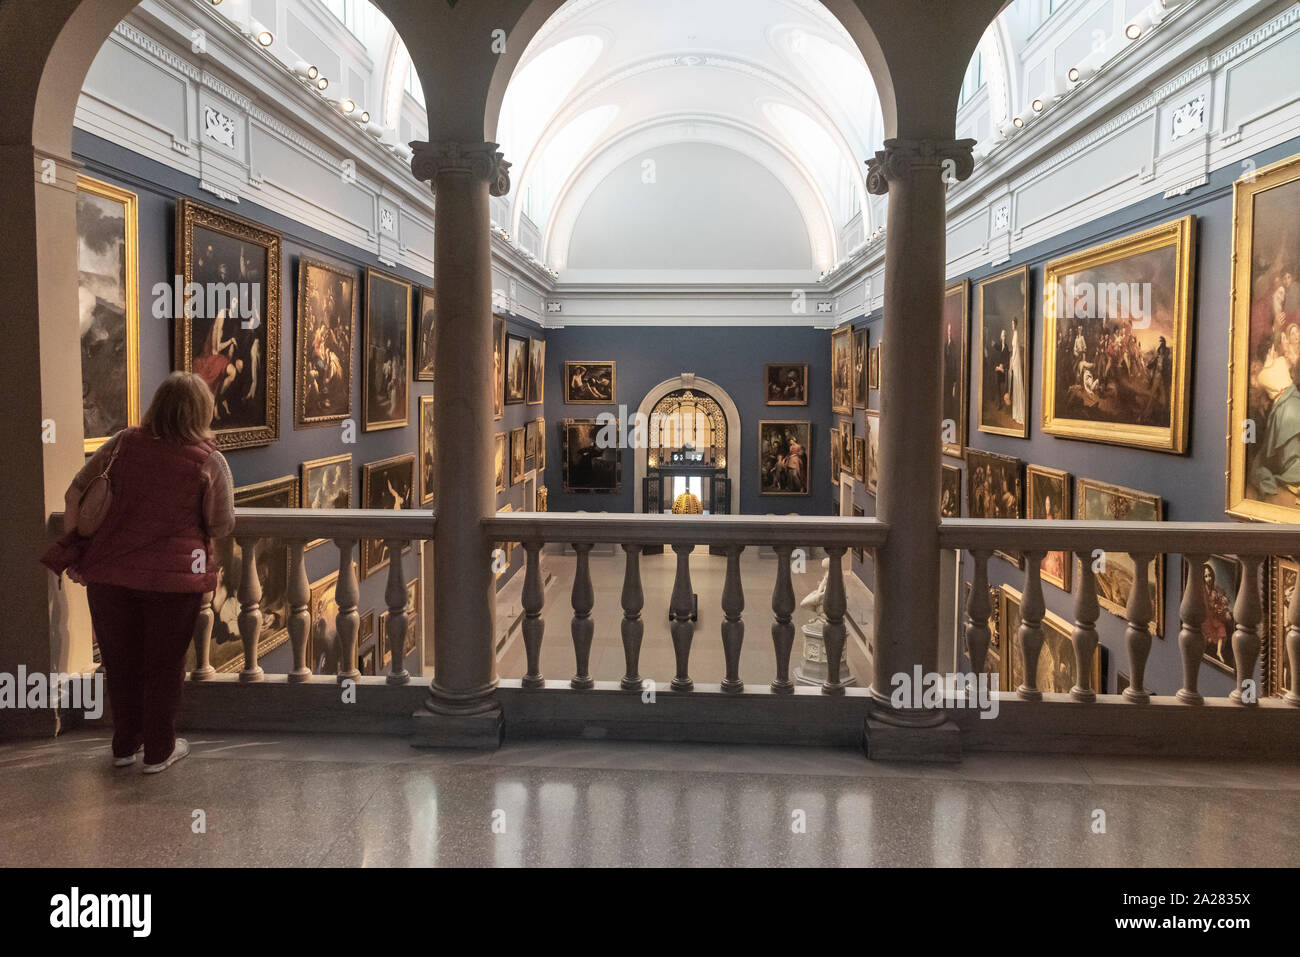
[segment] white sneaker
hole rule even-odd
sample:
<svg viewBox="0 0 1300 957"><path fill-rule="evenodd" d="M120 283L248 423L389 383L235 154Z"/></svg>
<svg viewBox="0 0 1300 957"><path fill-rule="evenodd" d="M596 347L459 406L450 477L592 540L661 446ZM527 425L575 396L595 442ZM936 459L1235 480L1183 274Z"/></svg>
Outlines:
<svg viewBox="0 0 1300 957"><path fill-rule="evenodd" d="M144 764L141 773L148 774L158 773L165 770L173 764L188 755L190 751L187 739L177 737L172 754L164 762L156 764Z"/></svg>
<svg viewBox="0 0 1300 957"><path fill-rule="evenodd" d="M132 766L135 762L135 758L143 753L143 744L131 756L123 757L114 757L112 764L116 768Z"/></svg>

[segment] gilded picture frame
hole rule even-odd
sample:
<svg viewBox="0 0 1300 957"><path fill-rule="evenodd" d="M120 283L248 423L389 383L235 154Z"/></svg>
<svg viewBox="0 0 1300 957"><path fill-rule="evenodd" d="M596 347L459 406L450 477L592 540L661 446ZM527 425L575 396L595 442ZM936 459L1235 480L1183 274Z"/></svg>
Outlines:
<svg viewBox="0 0 1300 957"><path fill-rule="evenodd" d="M769 406L806 406L808 402L808 367L806 363L770 363L765 365L764 374L765 404Z"/></svg>
<svg viewBox="0 0 1300 957"><path fill-rule="evenodd" d="M436 314L434 290L429 286L420 286L418 292L418 310L416 316L413 355L414 381L434 382L434 371L436 347Z"/></svg>
<svg viewBox="0 0 1300 957"><path fill-rule="evenodd" d="M543 405L544 397L545 363L546 343L545 339L529 338L529 350L526 401L528 405Z"/></svg>
<svg viewBox="0 0 1300 957"><path fill-rule="evenodd" d="M839 414L851 415L853 411L853 396L852 329L847 325L831 333L831 389L832 411Z"/></svg>
<svg viewBox="0 0 1300 957"><path fill-rule="evenodd" d="M600 447L599 433L606 428L612 428L617 432L619 425L617 421L604 425L595 419L565 419L561 424L562 483L564 492L616 493L622 491L622 450L614 447Z"/></svg>
<svg viewBox="0 0 1300 957"><path fill-rule="evenodd" d="M357 275L352 269L302 255L298 262L298 283L295 379L294 429L328 426L352 417L352 380ZM337 306L333 315L326 315L331 301ZM340 321L345 311L347 320Z"/></svg>
<svg viewBox="0 0 1300 957"><path fill-rule="evenodd" d="M434 501L435 463L435 454L436 446L434 430L434 397L430 395L419 396L418 410L419 444L420 500L421 506L431 506Z"/></svg>
<svg viewBox="0 0 1300 957"><path fill-rule="evenodd" d="M967 448L966 505L967 517L977 519L996 519L1017 521L1024 517L1024 469L1022 459L974 448ZM1023 566L1023 556L1015 552L995 550L994 554L1019 568Z"/></svg>
<svg viewBox="0 0 1300 957"><path fill-rule="evenodd" d="M1203 572L1201 595L1204 605L1204 616L1201 623L1201 628L1204 645L1202 660L1220 672L1229 675L1235 675L1235 660L1232 641L1236 628L1235 605L1244 570L1241 562L1232 556L1216 554L1206 556ZM1188 576L1191 565L1184 557L1180 563L1180 595L1186 594ZM1261 644L1261 663L1267 673L1267 638ZM1269 595L1269 587L1266 581L1261 594ZM1268 571L1266 561L1259 574L1266 575ZM1266 629L1270 622L1266 619L1264 623ZM1267 689L1261 689L1263 694L1268 695Z"/></svg>
<svg viewBox="0 0 1300 957"><path fill-rule="evenodd" d="M417 492L416 456L409 453L363 464L362 469L362 490L360 507L367 509L414 509ZM386 567L389 561L388 549L380 539L362 538L360 549L360 576L363 580ZM402 553L411 550L409 544Z"/></svg>
<svg viewBox="0 0 1300 957"><path fill-rule="evenodd" d="M507 437L505 433L495 433L494 438L495 491L499 493L506 491L508 483L508 454Z"/></svg>
<svg viewBox="0 0 1300 957"><path fill-rule="evenodd" d="M829 433L830 440L829 445L830 469L832 485L838 487L840 483L839 476L841 471L842 451L842 442L839 428L830 428Z"/></svg>
<svg viewBox="0 0 1300 957"><path fill-rule="evenodd" d="M947 463L941 463L941 491L940 512L941 518L958 518L962 517L963 501L963 470L958 466Z"/></svg>
<svg viewBox="0 0 1300 957"><path fill-rule="evenodd" d="M984 279L979 283L980 377L977 395L979 402L978 427L981 432L1028 439L1033 386L1029 378L1032 350L1032 314L1030 294L1031 275L1029 265L1023 265Z"/></svg>
<svg viewBox="0 0 1300 957"><path fill-rule="evenodd" d="M869 377L869 364L868 330L864 327L853 330L852 368L853 378L853 407L859 409L865 409L868 405Z"/></svg>
<svg viewBox="0 0 1300 957"><path fill-rule="evenodd" d="M969 420L969 323L970 280L964 279L946 288L944 302L941 378L942 388L941 420L942 424L941 441L944 454L957 458L964 457L968 433ZM950 431L955 433L956 441L950 442L945 440Z"/></svg>
<svg viewBox="0 0 1300 957"><path fill-rule="evenodd" d="M510 445L509 449L510 469L509 485L512 487L522 482L526 471L525 464L526 460L526 430L523 426L510 430Z"/></svg>
<svg viewBox="0 0 1300 957"><path fill-rule="evenodd" d="M811 486L812 453L811 448L812 422L807 420L760 420L758 428L758 470L760 495L806 496L812 495Z"/></svg>
<svg viewBox="0 0 1300 957"><path fill-rule="evenodd" d="M1072 476L1069 472L1028 463L1025 470L1025 514L1027 519L1048 520L1068 520L1073 513L1072 498ZM1042 580L1059 588L1068 593L1072 590L1073 559L1067 551L1048 552L1041 561L1040 567Z"/></svg>
<svg viewBox="0 0 1300 957"><path fill-rule="evenodd" d="M505 371L506 375L505 398L506 406L526 403L529 375L529 338L507 332L505 343Z"/></svg>
<svg viewBox="0 0 1300 957"><path fill-rule="evenodd" d="M864 418L867 445L866 452L866 474L865 485L868 493L874 496L878 490L881 463L880 458L880 410L866 410Z"/></svg>
<svg viewBox="0 0 1300 957"><path fill-rule="evenodd" d="M1038 657L1037 690L1047 694L1068 694L1077 683L1077 660L1074 653L1072 624L1050 611L1045 611L1042 623L1043 643ZM1017 690L1024 682L1024 658L1020 636L1022 593L1011 586L1003 585L999 588L999 618L1000 641L1007 654L1006 671L1009 691ZM1091 672L1091 688L1099 694L1106 692L1108 650L1099 643L1095 649Z"/></svg>
<svg viewBox="0 0 1300 957"><path fill-rule="evenodd" d="M1075 501L1076 517L1082 521L1164 521L1164 500L1159 496L1087 478L1075 478ZM1096 574L1098 600L1102 607L1125 619L1128 599L1134 572L1133 560L1127 552L1105 552L1105 570ZM1149 628L1156 637L1165 638L1164 604L1165 556L1156 555L1149 569L1149 580L1154 613Z"/></svg>
<svg viewBox="0 0 1300 957"><path fill-rule="evenodd" d="M351 452L304 461L300 465L300 507L307 509L346 509L352 507L353 493L352 458ZM309 550L327 541L322 538L313 540L305 548Z"/></svg>
<svg viewBox="0 0 1300 957"><path fill-rule="evenodd" d="M594 361L566 361L564 367L563 400L565 404L589 405L594 404L614 404L616 394L616 365L615 361L592 360Z"/></svg>
<svg viewBox="0 0 1300 957"><path fill-rule="evenodd" d="M1283 697L1289 693L1300 694L1292 677L1291 665L1287 652L1288 608L1300 578L1300 565L1292 558L1275 557L1271 561L1269 571L1269 615L1267 637L1264 648L1263 678L1264 682L1263 694L1272 697Z"/></svg>
<svg viewBox="0 0 1300 957"><path fill-rule="evenodd" d="M494 420L499 420L503 418L505 401L505 320L503 316L494 313L492 318L493 326L493 386Z"/></svg>
<svg viewBox="0 0 1300 957"><path fill-rule="evenodd" d="M363 369L362 396L362 425L365 432L402 428L409 425L410 344L412 284L395 276L372 269L365 269L365 312L361 360Z"/></svg>

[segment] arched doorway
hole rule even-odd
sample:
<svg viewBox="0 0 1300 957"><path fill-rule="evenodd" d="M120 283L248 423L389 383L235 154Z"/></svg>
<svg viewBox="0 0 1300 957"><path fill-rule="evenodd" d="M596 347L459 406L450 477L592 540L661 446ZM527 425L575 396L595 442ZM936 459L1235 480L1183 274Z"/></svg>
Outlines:
<svg viewBox="0 0 1300 957"><path fill-rule="evenodd" d="M664 418L664 412L683 411L707 430L703 438L709 443L705 459L698 462L685 458L674 464L683 466L682 474L710 472L724 473L729 483L728 502L739 502L741 469L740 464L741 422L738 408L726 390L715 382L689 373L683 374L662 382L648 392L638 408L639 421L651 422L653 412L660 411L659 433L652 442L654 448L638 447L635 451L634 507L637 513L645 511L645 481L651 470L650 460L654 456L656 468L672 464L665 456L703 452L700 429L688 430ZM671 433L676 428L683 441L674 443ZM689 452L684 444L688 439L691 445Z"/></svg>

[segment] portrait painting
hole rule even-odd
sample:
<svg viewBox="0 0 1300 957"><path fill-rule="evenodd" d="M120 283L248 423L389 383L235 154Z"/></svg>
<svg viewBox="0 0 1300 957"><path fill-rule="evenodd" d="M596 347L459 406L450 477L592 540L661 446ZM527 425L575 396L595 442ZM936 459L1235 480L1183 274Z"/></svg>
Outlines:
<svg viewBox="0 0 1300 957"><path fill-rule="evenodd" d="M409 510L415 507L416 470L415 455L405 454L365 464L362 469L362 483L361 508L370 509ZM389 556L383 541L376 539L361 539L361 577L365 579L388 564Z"/></svg>
<svg viewBox="0 0 1300 957"><path fill-rule="evenodd" d="M843 448L839 428L831 428L830 433L830 468L832 485L836 486L840 485L839 478L842 469L842 462Z"/></svg>
<svg viewBox="0 0 1300 957"><path fill-rule="evenodd" d="M853 383L854 385L852 329L846 326L831 334L831 384L832 412L847 415L851 414L853 409Z"/></svg>
<svg viewBox="0 0 1300 957"><path fill-rule="evenodd" d="M537 469L538 424L537 420L531 420L525 424L524 455L524 465L522 470L526 473Z"/></svg>
<svg viewBox="0 0 1300 957"><path fill-rule="evenodd" d="M946 288L942 315L943 329L941 388L942 443L944 454L956 457L963 457L968 431L969 363L968 359L969 301L969 279Z"/></svg>
<svg viewBox="0 0 1300 957"><path fill-rule="evenodd" d="M1300 573L1300 565L1290 558L1274 558L1269 573L1269 598L1268 637L1265 644L1263 676L1264 680L1263 694L1272 697L1280 697L1290 693L1300 694L1294 683L1286 646L1288 626L1288 609L1293 600Z"/></svg>
<svg viewBox="0 0 1300 957"><path fill-rule="evenodd" d="M352 270L303 256L298 260L297 349L295 379L295 429L318 427L340 422L352 416L352 356L356 278Z"/></svg>
<svg viewBox="0 0 1300 957"><path fill-rule="evenodd" d="M1242 566L1236 559L1223 555L1209 555L1201 569L1200 583L1205 615L1201 628L1205 644L1202 658L1220 671L1230 675L1235 674L1235 659L1232 647L1232 638L1236 627L1234 607L1242 579ZM1185 594L1191 564L1183 558L1180 594Z"/></svg>
<svg viewBox="0 0 1300 957"><path fill-rule="evenodd" d="M366 303L363 363L363 430L370 431L406 427L409 423L409 340L411 324L411 284L379 272L366 269Z"/></svg>
<svg viewBox="0 0 1300 957"><path fill-rule="evenodd" d="M853 474L858 481L865 483L867 479L867 440L865 436L855 436L853 442Z"/></svg>
<svg viewBox="0 0 1300 957"><path fill-rule="evenodd" d="M93 453L114 433L140 422L139 279L138 196L134 193L85 176L78 176L76 201L79 320L83 406L84 452Z"/></svg>
<svg viewBox="0 0 1300 957"><path fill-rule="evenodd" d="M943 463L941 467L941 518L960 518L962 514L962 471L960 467Z"/></svg>
<svg viewBox="0 0 1300 957"><path fill-rule="evenodd" d="M869 378L869 363L868 332L865 327L853 330L853 404L855 408L863 409L867 408L868 402Z"/></svg>
<svg viewBox="0 0 1300 957"><path fill-rule="evenodd" d="M1067 694L1077 685L1077 665L1072 638L1073 626L1059 615L1046 611L1042 623L1043 642L1038 659L1035 687L1044 693ZM1016 589L1003 585L1000 589L999 625L1003 647L1008 649L1009 690L1015 690L1024 684L1024 666L1023 647L1020 636L1022 596ZM1098 644L1092 662L1090 687L1098 693L1105 693L1107 651L1103 645Z"/></svg>
<svg viewBox="0 0 1300 957"><path fill-rule="evenodd" d="M761 495L793 495L806 496L811 494L811 439L812 425L810 421L780 421L767 420L759 422L759 489Z"/></svg>
<svg viewBox="0 0 1300 957"><path fill-rule="evenodd" d="M525 403L527 398L529 354L529 338L506 333L506 370L505 405Z"/></svg>
<svg viewBox="0 0 1300 957"><path fill-rule="evenodd" d="M537 440L537 455L536 468L540 471L544 471L546 464L546 435L545 420L542 416L535 420L536 424Z"/></svg>
<svg viewBox="0 0 1300 957"><path fill-rule="evenodd" d="M234 449L272 444L279 437L280 317L282 239L279 233L181 197L177 202L178 261L186 290L197 287L194 295L186 295L175 338L175 367L200 375L214 395L215 414L212 425L218 449Z"/></svg>
<svg viewBox="0 0 1300 957"><path fill-rule="evenodd" d="M615 363L610 361L598 362L565 362L564 401L567 404L612 404L615 400Z"/></svg>
<svg viewBox="0 0 1300 957"><path fill-rule="evenodd" d="M838 433L840 437L841 449L841 469L852 474L854 467L854 441L853 424L851 420L844 420L839 423Z"/></svg>
<svg viewBox="0 0 1300 957"><path fill-rule="evenodd" d="M421 483L420 502L422 506L431 506L434 500L435 466L434 401L434 396L420 396L419 401L419 454Z"/></svg>
<svg viewBox="0 0 1300 957"><path fill-rule="evenodd" d="M525 466L526 454L525 444L526 432L525 428L517 428L510 431L510 485L514 486L522 481L526 470Z"/></svg>
<svg viewBox="0 0 1300 957"><path fill-rule="evenodd" d="M873 495L877 493L880 473L880 414L878 410L867 410L865 414L866 436L867 443L866 456L866 478L865 483L868 492Z"/></svg>
<svg viewBox="0 0 1300 957"><path fill-rule="evenodd" d="M1082 521L1163 521L1163 500L1157 496L1085 478L1077 478L1075 490L1077 518ZM1109 552L1105 553L1104 569L1096 574L1098 599L1103 607L1124 618L1135 574L1134 562L1128 552ZM1164 557L1158 554L1149 567L1150 596L1155 612L1150 628L1157 637L1164 638Z"/></svg>
<svg viewBox="0 0 1300 957"><path fill-rule="evenodd" d="M1030 277L1028 266L1023 266L982 281L979 286L980 322L980 343L979 430L1027 439L1029 432L1029 367L1030 347L1028 318L1031 314L1029 297Z"/></svg>
<svg viewBox="0 0 1300 957"><path fill-rule="evenodd" d="M308 509L346 509L352 507L352 457L349 453L302 462L300 469L301 507ZM326 539L317 539L309 543L307 547L311 548L323 543Z"/></svg>
<svg viewBox="0 0 1300 957"><path fill-rule="evenodd" d="M879 391L881 382L880 367L882 351L882 345L878 344L869 350L869 389Z"/></svg>
<svg viewBox="0 0 1300 957"><path fill-rule="evenodd" d="M535 339L529 338L528 378L527 383L527 405L539 405L543 403L544 393L544 380L546 343L544 339Z"/></svg>
<svg viewBox="0 0 1300 957"><path fill-rule="evenodd" d="M808 364L766 364L764 377L766 397L766 404L770 406L800 406L808 404Z"/></svg>
<svg viewBox="0 0 1300 957"><path fill-rule="evenodd" d="M415 338L415 380L420 381L434 381L436 339L434 290L430 287L424 286L419 289L418 308Z"/></svg>
<svg viewBox="0 0 1300 957"><path fill-rule="evenodd" d="M979 519L1021 519L1024 513L1023 466L1021 459L971 448L967 450L967 517ZM1020 567L1023 558L1017 553L1000 551L994 554Z"/></svg>
<svg viewBox="0 0 1300 957"><path fill-rule="evenodd" d="M1187 441L1191 342L1191 309L1196 218L1190 216L1050 262L1045 272L1043 344L1043 431L1061 437L1123 445L1182 454Z"/></svg>
<svg viewBox="0 0 1300 957"><path fill-rule="evenodd" d="M505 433L497 433L494 437L494 457L496 490L499 494L507 489L507 437Z"/></svg>
<svg viewBox="0 0 1300 957"><path fill-rule="evenodd" d="M1276 522L1300 522L1300 237L1300 155L1254 171L1234 184L1234 245L1230 327L1227 512L1237 517Z"/></svg>
<svg viewBox="0 0 1300 957"><path fill-rule="evenodd" d="M621 451L615 447L602 447L599 438L603 427L593 419L566 419L562 424L562 442L563 484L565 492L617 492L621 490Z"/></svg>
<svg viewBox="0 0 1300 957"><path fill-rule="evenodd" d="M1071 492L1072 488L1071 474L1044 466L1030 465L1026 469L1026 518L1040 520L1068 520L1072 514ZM1072 555L1063 551L1048 552L1041 561L1041 579L1067 592L1071 591Z"/></svg>
<svg viewBox="0 0 1300 957"><path fill-rule="evenodd" d="M492 342L493 352L493 373L494 419L499 420L504 416L505 378L505 321L503 317L494 313L492 318L493 324Z"/></svg>

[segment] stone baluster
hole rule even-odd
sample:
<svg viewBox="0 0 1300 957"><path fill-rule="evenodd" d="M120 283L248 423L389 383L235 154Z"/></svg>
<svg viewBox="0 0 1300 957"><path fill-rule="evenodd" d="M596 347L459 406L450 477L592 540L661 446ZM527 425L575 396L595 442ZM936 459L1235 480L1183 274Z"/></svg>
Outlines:
<svg viewBox="0 0 1300 957"><path fill-rule="evenodd" d="M522 628L526 657L526 672L521 681L522 688L544 688L545 681L540 669L540 653L545 625L540 616L544 606L544 589L540 569L540 551L543 544L539 541L521 543L525 553L525 574L521 600L525 615Z"/></svg>
<svg viewBox="0 0 1300 957"><path fill-rule="evenodd" d="M1092 687L1093 665L1098 653L1099 638L1096 625L1100 610L1097 594L1096 576L1090 561L1081 560L1079 580L1075 601L1075 625L1072 631L1072 642L1075 659L1076 679L1070 693L1075 700L1083 702L1095 702L1098 689Z"/></svg>
<svg viewBox="0 0 1300 957"><path fill-rule="evenodd" d="M593 544L573 544L577 559L572 594L572 605L574 614L571 625L571 634L575 652L576 672L570 683L572 688L581 690L594 688L594 681L589 672L589 660L594 631L594 623L590 616L595 601L589 566L589 557Z"/></svg>
<svg viewBox="0 0 1300 957"><path fill-rule="evenodd" d="M843 695L847 684L841 674L847 633L844 618L847 607L847 602L843 576L842 559L846 549L838 546L826 548L830 561L823 607L827 620L823 632L827 669L827 676L822 687L822 694Z"/></svg>
<svg viewBox="0 0 1300 957"><path fill-rule="evenodd" d="M1145 671L1152 642L1150 623L1154 612L1150 590L1150 580L1149 567L1155 556L1147 554L1133 553L1131 557L1134 564L1134 579L1126 609L1127 626L1126 633L1126 642L1130 663L1130 684L1123 694L1126 699L1139 703L1148 703L1151 696L1145 685Z"/></svg>
<svg viewBox="0 0 1300 957"><path fill-rule="evenodd" d="M1300 577L1287 607L1284 654L1286 654L1290 672L1290 685L1284 698L1287 703L1294 706L1300 706L1300 684L1297 680L1297 675L1300 675ZM1300 564L1300 556L1293 556L1292 560Z"/></svg>
<svg viewBox="0 0 1300 957"><path fill-rule="evenodd" d="M1180 608L1181 626L1179 636L1179 646L1183 668L1183 683L1175 697L1187 704L1202 704L1204 699L1198 690L1199 671L1205 647L1205 640L1202 626L1206 616L1206 605L1203 581L1203 574L1206 558L1202 555L1183 555L1183 562L1189 567Z"/></svg>
<svg viewBox="0 0 1300 957"><path fill-rule="evenodd" d="M744 599L740 568L740 556L744 546L731 544L727 549L727 563L721 602L724 618L721 624L721 634L724 652L726 674L721 684L722 691L729 693L738 693L744 690L744 685L739 675L739 665L744 633L742 614L744 607Z"/></svg>
<svg viewBox="0 0 1300 957"><path fill-rule="evenodd" d="M775 547L778 560L776 581L772 596L772 608L774 619L771 630L776 659L776 678L771 684L771 691L780 694L793 694L794 686L789 675L790 658L794 641L794 627L792 618L795 602L791 571L792 546L779 545Z"/></svg>
<svg viewBox="0 0 1300 957"><path fill-rule="evenodd" d="M1041 581L1041 566L1042 552L1025 552L1024 558L1026 570L1021 609L1021 622L1018 632L1022 655L1023 681L1017 689L1018 696L1026 700L1038 701L1042 699L1042 692L1037 686L1037 667L1044 639L1042 628L1042 621L1046 611Z"/></svg>
<svg viewBox="0 0 1300 957"><path fill-rule="evenodd" d="M384 597L389 612L386 623L386 636L376 636L376 652L380 641L387 641L391 659L387 684L404 684L409 682L410 676L405 665L405 651L406 637L410 626L407 617L408 596L403 565L403 549L408 545L406 541L386 539L384 544L390 559Z"/></svg>
<svg viewBox="0 0 1300 957"><path fill-rule="evenodd" d="M1261 691L1255 677L1256 666L1259 659L1262 641L1259 632L1263 606L1260 582L1260 571L1262 560L1260 556L1239 556L1243 573L1234 608L1235 630L1231 640L1235 666L1236 686L1228 697L1235 702L1248 705L1258 705ZM1250 687L1249 693L1244 693L1249 683Z"/></svg>
<svg viewBox="0 0 1300 957"><path fill-rule="evenodd" d="M968 620L965 631L967 649L973 673L977 675L984 672L987 664L987 653L992 638L988 621L991 612L988 582L988 564L991 554L990 550L980 549L972 552L974 568L972 585L966 611Z"/></svg>
<svg viewBox="0 0 1300 957"><path fill-rule="evenodd" d="M262 588L258 572L256 558L261 539L255 537L240 537L236 540L242 554L240 580L238 588L240 607L238 622L244 653L244 667L239 676L239 680L245 682L260 681L263 677L263 670L258 663L258 648L263 620L261 605Z"/></svg>
<svg viewBox="0 0 1300 957"><path fill-rule="evenodd" d="M351 539L336 539L339 555L339 569L335 592L337 608L336 629L338 639L337 678L338 682L359 677L360 673L357 667L357 639L359 627L359 615L357 607L359 592L356 565L352 558L357 542Z"/></svg>
<svg viewBox="0 0 1300 957"><path fill-rule="evenodd" d="M210 654L211 636L215 618L213 606L214 592L208 592L203 595L193 631L193 645L195 653L195 668L190 674L190 680L199 681L211 679L216 673L210 662Z"/></svg>
<svg viewBox="0 0 1300 957"><path fill-rule="evenodd" d="M292 667L286 679L291 683L307 682L312 672L306 660L311 615L309 607L310 589L305 562L305 542L299 539L287 541L290 562L287 589L287 599L289 608L288 625L292 658Z"/></svg>
<svg viewBox="0 0 1300 957"><path fill-rule="evenodd" d="M625 690L639 690L643 684L639 672L639 658L644 632L642 613L644 602L639 560L644 546L637 544L626 544L621 547L626 554L624 579L621 597L621 602L624 614L621 626L621 635L625 656L625 673L619 686Z"/></svg>
<svg viewBox="0 0 1300 957"><path fill-rule="evenodd" d="M676 575L670 600L671 632L676 662L676 671L670 686L675 691L689 691L693 689L693 681L689 674L689 658L694 631L694 623L691 618L694 608L694 597L690 574L689 561L694 545L672 545L677 557Z"/></svg>

